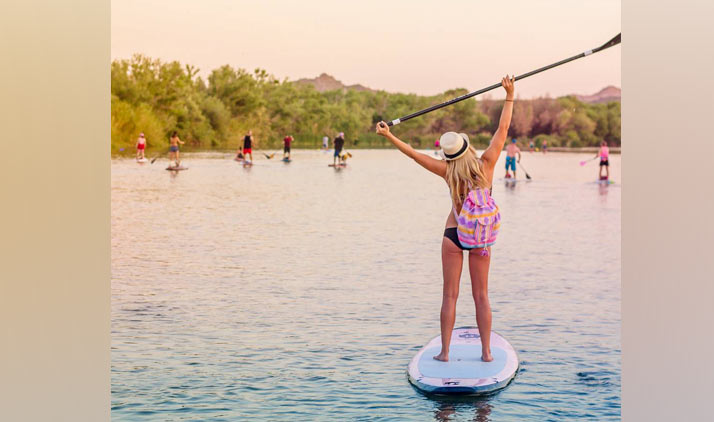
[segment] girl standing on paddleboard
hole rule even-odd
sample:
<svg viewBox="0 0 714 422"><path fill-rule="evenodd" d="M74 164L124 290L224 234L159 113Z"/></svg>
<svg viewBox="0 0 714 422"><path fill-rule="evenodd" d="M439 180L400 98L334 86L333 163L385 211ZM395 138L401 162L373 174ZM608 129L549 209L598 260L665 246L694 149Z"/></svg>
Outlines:
<svg viewBox="0 0 714 422"><path fill-rule="evenodd" d="M463 260L463 251L468 250L469 269L476 310L476 318L482 346L482 360L488 362L493 360L490 348L492 318L488 294L488 276L490 264L490 246L494 244L500 225L500 213L490 194L495 166L506 140L513 110L514 78L507 76L501 80L507 95L498 128L492 138L489 146L480 157L469 143L468 135L447 131L439 140L445 162L417 152L408 144L394 136L385 122L377 123L376 132L385 137L402 152L426 169L445 179L451 193L452 209L448 215L441 247L444 284L440 318L442 350L434 359L442 361L449 361L449 348L455 321L455 313Z"/></svg>
<svg viewBox="0 0 714 422"><path fill-rule="evenodd" d="M609 180L609 149L608 145L606 141L602 141L600 149L596 157L600 157L599 172L599 180ZM602 172L603 166L605 169L605 175L603 178Z"/></svg>

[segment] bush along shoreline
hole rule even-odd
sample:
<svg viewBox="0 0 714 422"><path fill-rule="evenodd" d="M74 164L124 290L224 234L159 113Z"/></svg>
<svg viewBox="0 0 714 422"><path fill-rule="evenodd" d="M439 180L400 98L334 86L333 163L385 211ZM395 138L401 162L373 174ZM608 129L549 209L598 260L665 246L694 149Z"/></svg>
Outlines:
<svg viewBox="0 0 714 422"><path fill-rule="evenodd" d="M247 130L252 129L259 146L263 150L280 149L284 135L293 135L296 149L320 149L323 136L329 136L330 144L338 132L345 132L346 148L390 148L389 144L373 133L375 122L396 118L467 93L467 89L453 89L438 95L426 96L367 90L339 89L320 92L309 84L279 80L260 68L251 72L226 66L212 70L205 80L198 76L198 68L176 62L164 62L136 54L132 59L113 61L111 65L111 148L113 156L133 152L139 133L145 133L150 154L168 147L169 134L175 129L186 144L185 151L236 150ZM523 150L532 139L538 149L545 140L551 152L563 147L574 151L580 148L597 147L603 139L615 148L620 146L621 105L619 101L596 104L585 103L572 96L558 98L516 99L509 137L518 139ZM398 126L400 137L419 149L433 148L434 142L443 132L453 130L468 133L476 147L486 147L496 127L503 102L486 98L477 101L470 99L406 122Z"/></svg>

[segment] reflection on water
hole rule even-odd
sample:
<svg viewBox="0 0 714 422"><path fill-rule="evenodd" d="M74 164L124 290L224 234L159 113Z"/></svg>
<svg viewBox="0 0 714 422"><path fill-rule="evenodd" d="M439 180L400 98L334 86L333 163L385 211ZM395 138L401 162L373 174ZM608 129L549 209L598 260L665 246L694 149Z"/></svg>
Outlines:
<svg viewBox="0 0 714 422"><path fill-rule="evenodd" d="M620 420L620 156L611 156L613 185L596 184L597 168L578 165L584 156L572 154L523 154L523 161L534 180L506 184L501 178L494 183L493 194L501 209L504 224L493 252L490 286L494 329L509 339L522 361L518 376L507 389L486 398L433 398L417 393L406 380L406 365L421 346L439 332L441 289L440 243L450 206L446 185L394 151L357 151L345 170L329 169L330 154L297 151L291 164L257 158L253 168L244 168L227 154L182 155L187 171L165 172L165 163L137 165L133 160L115 160L112 164L112 420L428 420L471 421ZM457 310L457 326L476 325L466 270Z"/></svg>
<svg viewBox="0 0 714 422"><path fill-rule="evenodd" d="M461 420L467 420L477 422L487 422L492 420L490 417L492 406L490 403L490 397L482 398L467 397L460 398L435 397L433 400L436 406L434 413L434 419L439 422L455 421L458 414ZM473 416L470 419L469 414Z"/></svg>

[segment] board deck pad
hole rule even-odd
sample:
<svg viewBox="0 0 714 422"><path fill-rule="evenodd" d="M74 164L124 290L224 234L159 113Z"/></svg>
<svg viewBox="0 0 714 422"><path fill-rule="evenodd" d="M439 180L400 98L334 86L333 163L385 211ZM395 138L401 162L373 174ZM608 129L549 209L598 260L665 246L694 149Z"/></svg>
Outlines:
<svg viewBox="0 0 714 422"><path fill-rule="evenodd" d="M508 341L496 332L491 333L491 353L494 358L493 362L482 362L481 357L481 345L480 336L476 327L461 327L453 331L449 354L449 362L441 362L432 358L441 351L441 336L435 337L416 354L407 367L409 381L418 389L426 393L437 394L480 394L489 393L504 388L514 378L519 366L517 354Z"/></svg>
<svg viewBox="0 0 714 422"><path fill-rule="evenodd" d="M441 349L441 345L427 349L423 353L418 364L418 368L422 375L426 377L443 378L485 378L495 376L505 368L507 355L506 351L498 347L491 347L491 352L494 359L492 362L483 362L481 359L481 346L479 342L478 344L459 344L451 345L449 353L449 362L445 363L433 359L434 356L438 355Z"/></svg>

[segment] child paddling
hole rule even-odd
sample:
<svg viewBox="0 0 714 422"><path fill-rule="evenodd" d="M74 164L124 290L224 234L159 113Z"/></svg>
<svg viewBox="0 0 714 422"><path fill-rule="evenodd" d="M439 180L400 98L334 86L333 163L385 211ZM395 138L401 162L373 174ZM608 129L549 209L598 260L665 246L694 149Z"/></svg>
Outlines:
<svg viewBox="0 0 714 422"><path fill-rule="evenodd" d="M481 359L487 363L493 360L490 348L492 318L488 294L488 277L490 262L490 247L494 244L500 225L500 212L490 195L495 165L504 146L512 117L515 79L507 76L501 80L507 95L498 127L490 142L489 146L480 157L469 143L468 135L449 132L442 135L439 142L445 162L417 152L408 144L400 140L391 133L386 123L377 123L376 132L385 137L403 153L431 172L445 179L451 193L452 207L447 217L442 244L443 293L440 318L442 350L434 359L446 362L449 358L449 348L455 321L455 313L463 260L463 251L468 250L469 269L476 310L476 318L482 345Z"/></svg>

